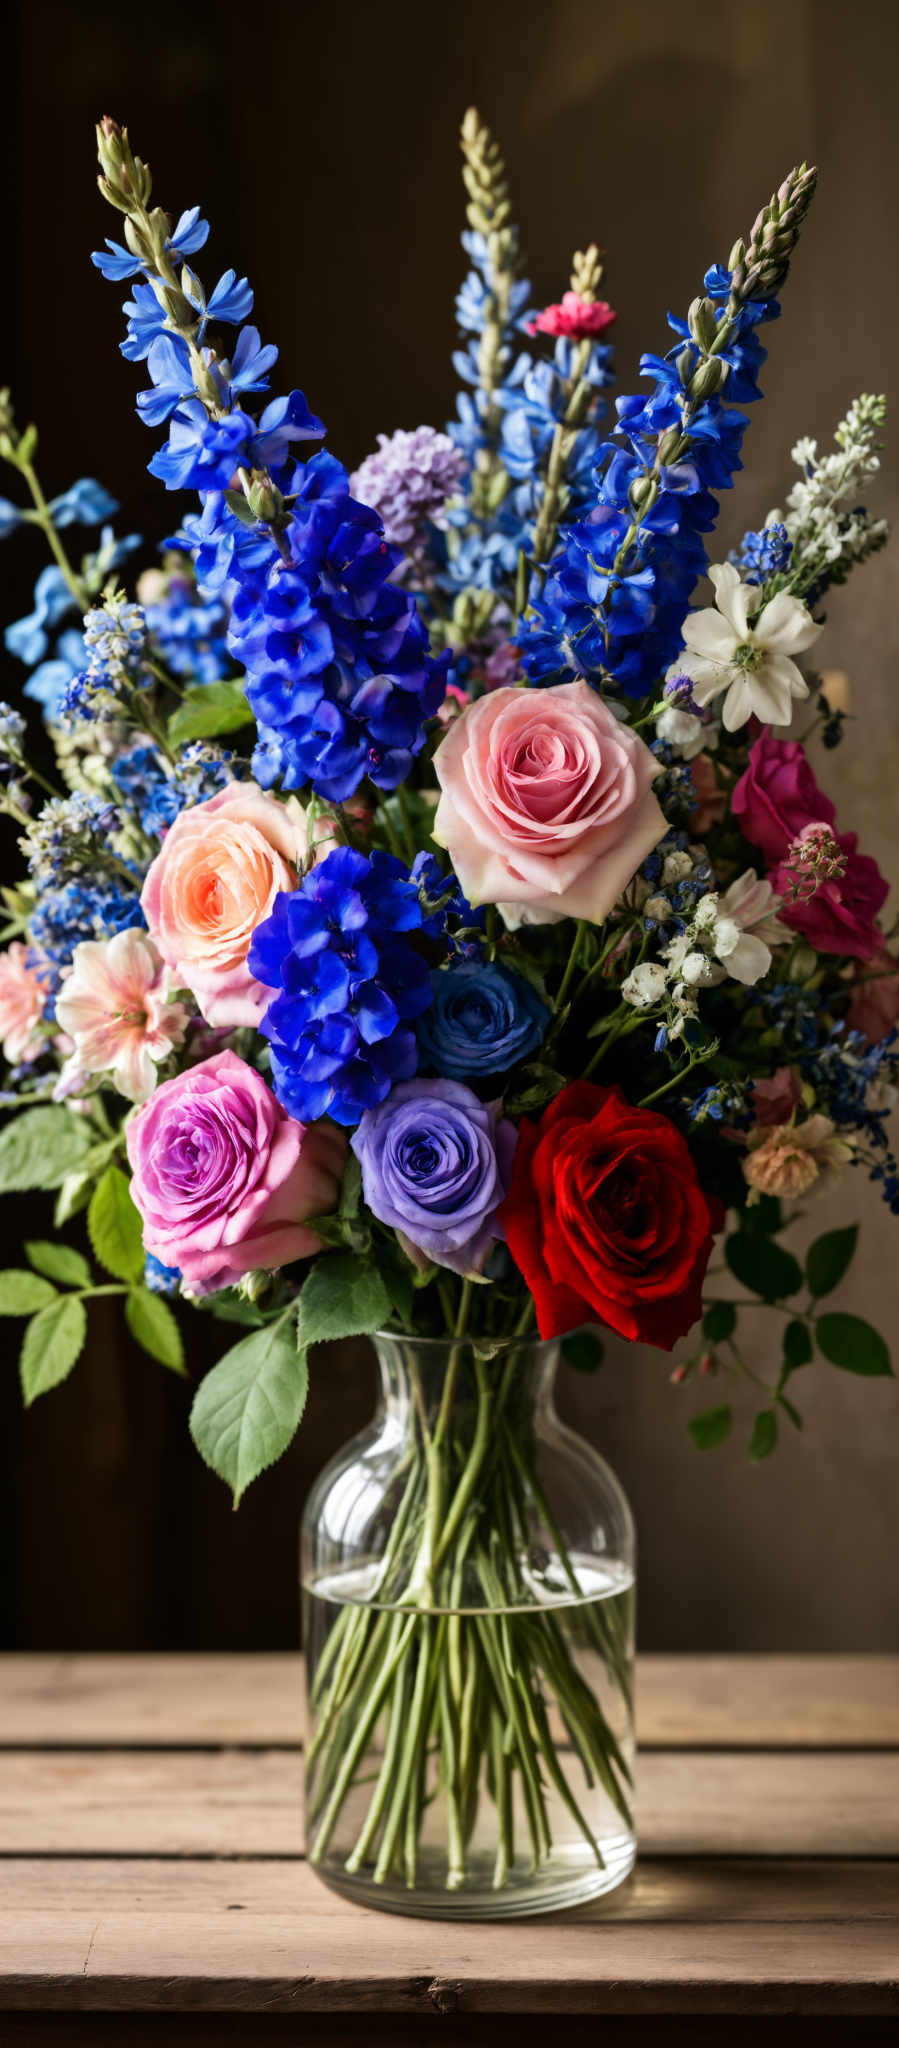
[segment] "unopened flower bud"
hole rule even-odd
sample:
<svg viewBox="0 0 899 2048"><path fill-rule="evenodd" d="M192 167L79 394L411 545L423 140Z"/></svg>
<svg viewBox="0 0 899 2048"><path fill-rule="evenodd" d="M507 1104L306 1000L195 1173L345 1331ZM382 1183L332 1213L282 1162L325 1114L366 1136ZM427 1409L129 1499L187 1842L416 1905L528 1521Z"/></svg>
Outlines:
<svg viewBox="0 0 899 2048"><path fill-rule="evenodd" d="M687 1376L687 1371L686 1367L683 1363L679 1363L673 1369L670 1374L670 1383L676 1385L683 1384Z"/></svg>
<svg viewBox="0 0 899 2048"><path fill-rule="evenodd" d="M691 400L696 403L702 403L718 392L724 383L728 372L728 364L717 358L711 358L701 363L690 379L688 389Z"/></svg>
<svg viewBox="0 0 899 2048"><path fill-rule="evenodd" d="M699 1370L701 1374L706 1375L713 1374L717 1369L717 1360L714 1354L709 1352L702 1355L699 1361Z"/></svg>
<svg viewBox="0 0 899 2048"><path fill-rule="evenodd" d="M703 353L707 352L716 336L718 323L715 306L709 298L696 297L691 304L688 313L688 325L691 336Z"/></svg>

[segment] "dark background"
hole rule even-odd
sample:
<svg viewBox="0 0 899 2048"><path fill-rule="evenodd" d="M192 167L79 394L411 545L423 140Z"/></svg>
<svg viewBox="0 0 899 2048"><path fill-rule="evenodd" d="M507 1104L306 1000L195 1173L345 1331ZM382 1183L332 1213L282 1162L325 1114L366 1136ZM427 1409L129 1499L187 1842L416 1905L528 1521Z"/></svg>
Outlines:
<svg viewBox="0 0 899 2048"><path fill-rule="evenodd" d="M88 252L118 225L94 190L93 120L112 112L154 168L157 200L175 214L199 200L214 222L202 274L233 265L255 283L262 338L280 342L284 388L300 383L351 466L373 445L377 431L444 420L453 408L453 294L464 270L456 132L465 105L474 100L504 144L537 303L561 295L572 249L595 237L607 251L620 389L631 390L639 350L665 346L664 309L685 309L711 259L722 258L794 160L817 160L822 182L789 285L747 444L748 473L722 520L722 551L787 490L791 441L809 431L825 441L855 392L894 385L897 325L895 83L899 61L899 15L891 0L637 1L626 9L579 0L279 4L148 11L33 0L17 8L4 97L10 192L4 214L4 380L13 386L18 414L42 425L41 474L49 491L94 473L122 500L119 530L141 529L151 548L173 525L173 502L144 472L154 444L132 409L139 374L118 355L121 296L90 267ZM189 1391L131 1347L110 1303L98 1303L87 1353L68 1384L22 1416L15 1379L16 1329L4 1324L0 1414L7 1468L0 1498L0 1635L16 1647L273 1647L295 1640L297 1507L313 1473L370 1411L374 1375L365 1345L318 1357L301 1437L233 1517L224 1488L201 1466L186 1431ZM635 1502L642 1539L642 1638L645 1648L891 1648L899 1642L895 1386L814 1367L802 1380L806 1429L761 1469L747 1466L744 1436L703 1457L686 1440L686 1414L722 1396L706 1382L699 1399L671 1388L663 1355L617 1348L596 1380L567 1379L560 1405L605 1449ZM821 660L850 671L858 720L820 772L867 849L895 871L897 589L891 560L880 555L835 602ZM858 1173L814 1213L815 1230L862 1216L866 1234L844 1303L896 1332L897 1225ZM26 611L39 557L19 538L5 544L3 617ZM44 1202L5 1204L3 1263L48 1223ZM224 1346L221 1329L184 1316L191 1371L204 1370ZM896 508L896 464L891 452L877 504ZM752 1356L763 1371L771 1333L760 1323Z"/></svg>

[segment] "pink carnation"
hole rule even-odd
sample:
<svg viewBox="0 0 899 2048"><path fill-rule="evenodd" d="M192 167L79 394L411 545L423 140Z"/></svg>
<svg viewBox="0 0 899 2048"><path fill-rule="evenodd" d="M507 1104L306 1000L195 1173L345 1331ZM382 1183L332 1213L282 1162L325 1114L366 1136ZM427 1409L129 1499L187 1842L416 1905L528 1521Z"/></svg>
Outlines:
<svg viewBox="0 0 899 2048"><path fill-rule="evenodd" d="M25 945L15 941L0 956L0 1037L4 1058L12 1065L35 1060L44 1040L38 1029L45 1008L46 992L37 970L28 964L28 951Z"/></svg>
<svg viewBox="0 0 899 2048"><path fill-rule="evenodd" d="M561 302L551 304L527 323L527 331L532 335L541 332L556 337L563 337L575 340L600 338L617 318L616 312L604 301L590 302L571 289L563 294Z"/></svg>
<svg viewBox="0 0 899 2048"><path fill-rule="evenodd" d="M752 746L747 769L733 790L732 807L746 837L766 855L771 883L780 896L789 899L794 887L789 850L810 825L835 824L835 807L818 786L800 742L779 741L766 732ZM873 858L857 853L857 835L834 833L835 845L845 857L845 871L838 877L823 881L807 899L785 900L780 914L785 922L804 935L817 951L869 960L880 944L876 921L889 889Z"/></svg>
<svg viewBox="0 0 899 2048"><path fill-rule="evenodd" d="M227 1027L258 1025L271 1000L271 991L255 980L247 966L247 953L255 929L270 913L278 892L294 889L307 844L304 812L294 797L283 804L251 783L234 782L205 802L182 811L170 828L145 880L141 901L151 935L180 985L190 990L208 1024Z"/></svg>
<svg viewBox="0 0 899 2048"><path fill-rule="evenodd" d="M190 1291L204 1295L238 1282L247 1270L273 1270L320 1250L321 1241L305 1220L333 1208L346 1155L344 1135L329 1124L306 1126L287 1116L260 1075L231 1051L224 1051L162 1084L127 1126L127 1150L132 1171L131 1194L143 1220L144 1247L168 1266L178 1266Z"/></svg>
<svg viewBox="0 0 899 2048"><path fill-rule="evenodd" d="M568 916L599 922L607 915L638 868L669 828L651 788L659 766L642 740L618 720L586 682L578 681L542 690L503 688L476 700L446 732L433 761L442 792L432 836L448 850L465 895L474 904L499 903L510 921L545 922Z"/></svg>

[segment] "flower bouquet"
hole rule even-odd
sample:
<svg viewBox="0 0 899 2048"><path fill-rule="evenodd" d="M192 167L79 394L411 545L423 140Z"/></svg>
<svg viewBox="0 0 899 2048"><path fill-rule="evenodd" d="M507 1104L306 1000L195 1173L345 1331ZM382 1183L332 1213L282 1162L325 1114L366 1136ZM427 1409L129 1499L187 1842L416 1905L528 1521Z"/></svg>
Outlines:
<svg viewBox="0 0 899 2048"><path fill-rule="evenodd" d="M52 741L53 771L32 761L21 711L2 707L3 806L18 828L27 874L5 890L0 1025L6 1062L0 1190L55 1190L54 1235L26 1247L28 1268L0 1276L0 1313L27 1318L20 1364L26 1404L69 1375L84 1343L87 1300L118 1293L134 1338L175 1375L186 1371L173 1298L241 1327L192 1400L193 1441L236 1498L286 1448L302 1417L310 1352L320 1340L375 1335L384 1393L375 1425L328 1470L307 1509L310 1855L332 1885L413 1911L512 1913L595 1895L631 1866L632 1528L617 1482L552 1410L552 1368L597 1364L604 1330L677 1354L673 1381L731 1373L752 1397L750 1457L764 1459L798 1416L794 1376L814 1359L864 1375L891 1371L881 1336L827 1304L855 1249L851 1226L818 1237L803 1267L783 1242L794 1204L851 1166L867 1168L899 1209L899 1175L887 1142L899 969L880 918L888 887L817 783L805 746L842 741L847 704L815 661L826 593L887 539L859 502L875 474L883 400L859 397L827 454L797 443L798 481L730 559L709 565L705 543L735 472L764 350L816 179L804 165L791 173L692 301L667 354L641 358L645 389L604 422L613 322L597 247L579 253L559 303L532 305L498 148L472 111L462 127L469 269L458 298L460 398L447 431L395 432L349 477L302 392L268 396L277 352L251 323L253 292L231 269L208 290L194 265L209 230L197 207L173 221L151 202L151 175L113 120L99 126L100 191L123 221L94 264L129 291L123 353L144 379L137 410L162 440L148 467L176 500L171 541L128 596L119 578L139 539L114 535L114 503L92 479L47 502L35 471L36 429L19 433L4 395L0 453L27 489L0 507L3 531L37 526L51 547L30 614L6 631ZM776 1365L764 1382L744 1362L738 1326L745 1302L777 1318ZM722 1442L734 1419L723 1401L690 1419L698 1447ZM101 529L93 550L73 558L66 536L74 526ZM84 1249L61 1234L84 1213Z"/></svg>

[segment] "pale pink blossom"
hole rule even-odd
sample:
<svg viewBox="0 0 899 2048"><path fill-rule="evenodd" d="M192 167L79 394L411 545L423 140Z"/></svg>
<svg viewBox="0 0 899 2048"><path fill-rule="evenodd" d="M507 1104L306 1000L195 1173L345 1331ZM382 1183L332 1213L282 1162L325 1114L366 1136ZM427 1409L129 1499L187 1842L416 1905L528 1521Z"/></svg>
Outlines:
<svg viewBox="0 0 899 2048"><path fill-rule="evenodd" d="M697 799L696 806L690 815L689 826L691 836L703 838L712 827L722 821L727 811L727 794L725 788L720 784L713 760L705 751L692 758L690 765L691 778Z"/></svg>
<svg viewBox="0 0 899 2048"><path fill-rule="evenodd" d="M569 916L599 922L607 916L644 859L664 835L668 826L650 786L660 767L644 742L615 716L584 680L542 689L501 688L473 702L447 731L433 760L441 791L432 837L449 852L464 893L472 904L498 903L507 922L546 922Z"/></svg>
<svg viewBox="0 0 899 2048"><path fill-rule="evenodd" d="M772 1128L756 1127L748 1136L748 1154L743 1163L744 1175L752 1190L749 1202L763 1194L795 1200L804 1196L817 1184L833 1179L853 1157L853 1143L837 1136L834 1123L824 1115L815 1114L798 1124L783 1124Z"/></svg>
<svg viewBox="0 0 899 2048"><path fill-rule="evenodd" d="M144 932L131 928L117 933L109 940L81 942L74 951L72 968L55 1003L58 1021L74 1045L69 1064L73 1077L108 1072L117 1090L133 1102L144 1102L156 1086L156 1067L182 1042L189 1017L185 1006L168 1000L168 979L159 951Z"/></svg>
<svg viewBox="0 0 899 2048"><path fill-rule="evenodd" d="M867 961L860 964L852 986L847 1022L849 1030L860 1032L871 1045L887 1036L899 1019L899 959L881 939L879 950Z"/></svg>
<svg viewBox="0 0 899 2048"><path fill-rule="evenodd" d="M14 942L0 956L0 1039L4 1056L12 1065L33 1061L40 1051L43 1040L38 1028L45 1008L46 992L37 969L28 963L28 949L22 943Z"/></svg>

